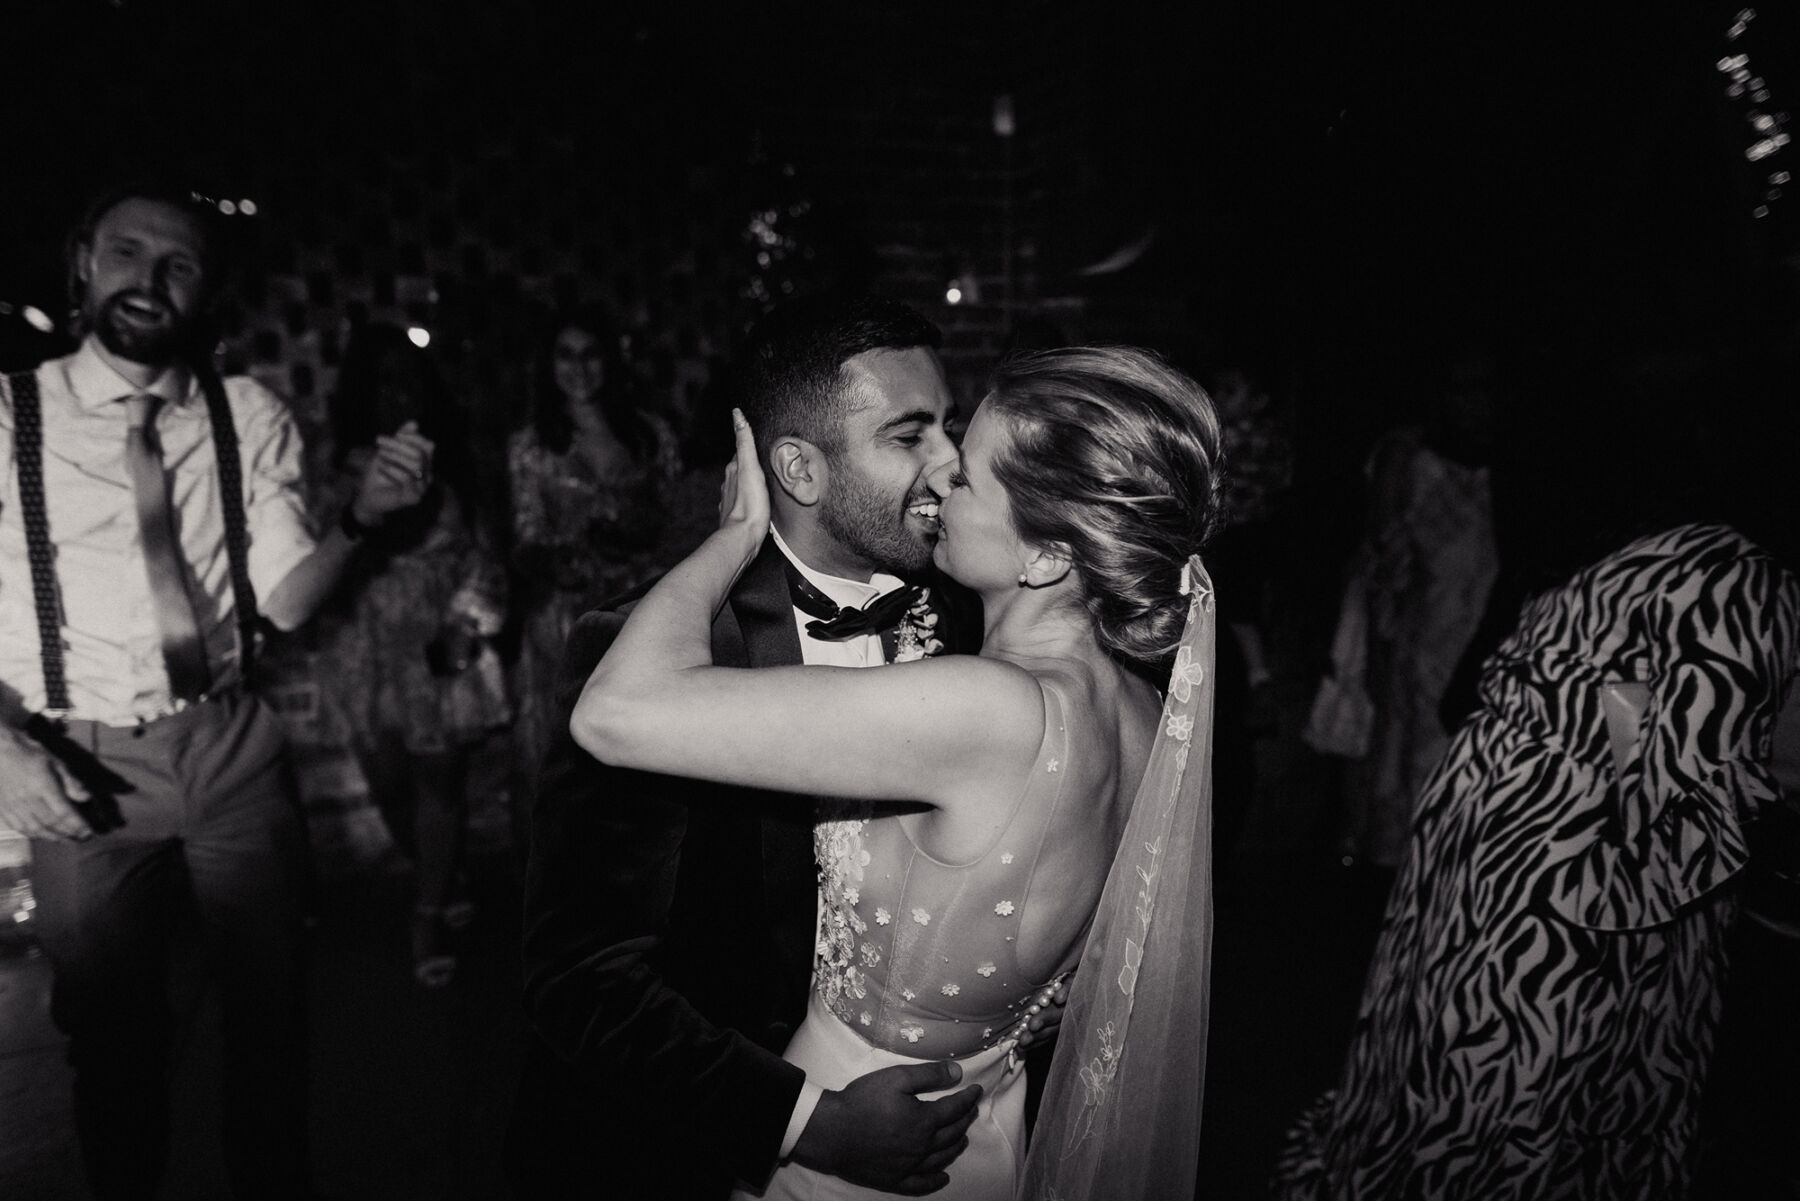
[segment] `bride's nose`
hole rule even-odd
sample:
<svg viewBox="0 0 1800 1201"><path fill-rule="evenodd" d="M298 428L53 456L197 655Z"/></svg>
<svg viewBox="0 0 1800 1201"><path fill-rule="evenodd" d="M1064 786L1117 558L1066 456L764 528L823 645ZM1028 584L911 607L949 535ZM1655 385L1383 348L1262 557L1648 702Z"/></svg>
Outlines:
<svg viewBox="0 0 1800 1201"><path fill-rule="evenodd" d="M960 464L960 456L953 456L947 460L939 463L927 470L925 481L929 489L941 500L948 496L952 490L949 480Z"/></svg>

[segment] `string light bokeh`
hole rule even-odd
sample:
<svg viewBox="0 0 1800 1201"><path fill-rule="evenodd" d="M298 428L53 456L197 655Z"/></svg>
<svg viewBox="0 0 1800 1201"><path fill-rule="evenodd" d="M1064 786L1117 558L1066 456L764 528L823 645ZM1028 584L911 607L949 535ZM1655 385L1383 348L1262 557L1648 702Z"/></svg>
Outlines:
<svg viewBox="0 0 1800 1201"><path fill-rule="evenodd" d="M1791 173L1782 165L1792 136L1786 131L1790 120L1786 111L1772 107L1773 99L1765 79L1753 71L1750 54L1747 50L1723 55L1714 65L1727 79L1726 96L1743 107L1743 118L1750 130L1751 140L1743 151L1745 159L1765 171L1760 200L1752 209L1752 217L1760 220L1770 216L1774 204L1782 199L1784 186L1791 182ZM1738 11L1726 34L1727 43L1740 44L1757 15L1755 8L1745 8Z"/></svg>

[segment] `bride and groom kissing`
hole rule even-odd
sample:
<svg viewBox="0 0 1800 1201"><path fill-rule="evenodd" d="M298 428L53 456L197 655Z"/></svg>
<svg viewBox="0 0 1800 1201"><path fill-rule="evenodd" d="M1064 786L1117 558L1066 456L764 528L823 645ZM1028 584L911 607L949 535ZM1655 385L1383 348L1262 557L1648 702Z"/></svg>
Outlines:
<svg viewBox="0 0 1800 1201"><path fill-rule="evenodd" d="M1201 389L1150 353L1115 346L1042 352L1003 363L959 448L934 325L897 302L855 297L794 302L760 322L745 362L719 530L640 597L584 615L569 637L562 701L571 719L544 761L532 805L523 938L531 1046L508 1141L508 1169L519 1197L836 1197L941 1191L942 1197L1189 1197L1193 1188L1204 1055L1210 920L1211 589L1197 555L1216 512L1219 425ZM1031 1030L1062 980L1071 990L1026 1153Z"/></svg>

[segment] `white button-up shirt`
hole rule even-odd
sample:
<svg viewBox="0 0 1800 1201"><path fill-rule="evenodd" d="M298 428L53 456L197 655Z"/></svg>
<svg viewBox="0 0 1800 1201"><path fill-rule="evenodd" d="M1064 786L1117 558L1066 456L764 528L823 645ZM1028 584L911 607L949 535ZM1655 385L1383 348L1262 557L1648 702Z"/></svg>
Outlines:
<svg viewBox="0 0 1800 1201"><path fill-rule="evenodd" d="M164 398L155 422L168 470L180 544L215 689L237 683L239 652L215 452L205 397L186 371L169 370L148 389L137 388L111 368L88 341L72 356L43 363L35 372L41 399L46 507L62 606L65 671L73 717L124 726L167 715L182 706L172 698L140 539L133 486L124 458L127 424L125 398L148 390ZM224 384L240 445L250 579L258 598L265 598L315 547L304 504L300 434L286 405L262 384L245 377L231 377ZM10 389L0 388L0 664L0 685L34 711L46 705L38 630L13 449L13 410Z"/></svg>

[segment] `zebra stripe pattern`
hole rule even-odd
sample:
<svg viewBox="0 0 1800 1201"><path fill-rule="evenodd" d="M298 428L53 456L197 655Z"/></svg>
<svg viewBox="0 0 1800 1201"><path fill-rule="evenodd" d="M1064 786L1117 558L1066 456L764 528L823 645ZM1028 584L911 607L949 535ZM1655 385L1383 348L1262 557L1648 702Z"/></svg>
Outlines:
<svg viewBox="0 0 1800 1201"><path fill-rule="evenodd" d="M1283 1199L1476 1198L1660 1198L1686 1195L1704 1078L1722 1006L1723 936L1737 909L1733 883L1748 860L1743 824L1777 794L1767 768L1774 725L1796 664L1800 585L1770 557L1724 525L1688 525L1637 541L1528 603L1514 632L1484 666L1481 709L1467 721L1418 797L1407 857L1393 887L1342 1077L1291 1129L1275 1173L1274 1195ZM1606 678L1647 681L1648 699L1635 756L1620 773L1608 739L1599 686Z"/></svg>

